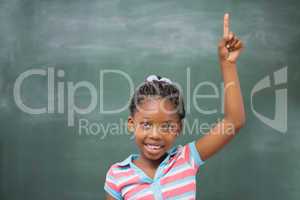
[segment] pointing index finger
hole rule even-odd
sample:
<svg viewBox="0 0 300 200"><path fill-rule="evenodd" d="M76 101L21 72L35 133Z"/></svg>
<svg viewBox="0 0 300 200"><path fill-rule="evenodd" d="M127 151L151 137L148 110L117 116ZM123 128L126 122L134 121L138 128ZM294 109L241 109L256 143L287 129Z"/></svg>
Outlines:
<svg viewBox="0 0 300 200"><path fill-rule="evenodd" d="M227 13L224 14L223 30L223 36L226 40L229 36L229 31L230 33L229 26L229 14Z"/></svg>

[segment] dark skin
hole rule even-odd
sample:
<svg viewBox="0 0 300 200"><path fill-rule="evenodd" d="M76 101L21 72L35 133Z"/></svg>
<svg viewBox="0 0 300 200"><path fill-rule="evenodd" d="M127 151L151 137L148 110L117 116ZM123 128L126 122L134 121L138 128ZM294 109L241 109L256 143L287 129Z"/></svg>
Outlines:
<svg viewBox="0 0 300 200"><path fill-rule="evenodd" d="M223 36L218 45L219 59L222 75L224 82L224 100L225 110L223 119L207 133L202 137L196 140L196 148L202 159L205 161L219 151L232 139L245 123L246 118L245 115L244 107L236 65L237 60L243 49L243 43L236 37L234 33L230 32L229 23L229 15L226 13L223 20ZM155 98L144 101L139 107L142 108L136 112L133 116L129 116L128 121L128 129L135 133L136 138L136 142L140 150L141 155L139 159L133 162L151 178L153 178L156 170L160 163L164 158L166 151L171 148L180 132L182 129L182 123L179 119L178 115L174 114L170 114L170 110L174 109L174 105L170 102L161 98ZM154 141L158 144L162 144L163 148L159 150L149 153L143 144ZM156 127L162 126L166 121L170 121L174 123L176 128L169 130L169 134L166 134ZM145 132L140 129L141 121L143 121L142 125L149 127L148 122L152 124L151 128ZM115 199L109 195L108 195L107 200ZM146 111L151 110L156 112L150 114ZM147 115L147 120L144 119Z"/></svg>
<svg viewBox="0 0 300 200"><path fill-rule="evenodd" d="M155 172L160 163L162 162L166 155L166 153L173 145L175 141L181 130L181 125L182 123L178 115L175 111L175 107L172 102L166 99L161 98L156 96L145 99L139 107L137 112L135 112L134 116L129 116L128 121L128 126L130 130L134 129L135 141L140 151L140 157L133 162L144 171L150 178L154 178ZM154 144L162 146L156 151L147 148L147 144Z"/></svg>
<svg viewBox="0 0 300 200"><path fill-rule="evenodd" d="M140 151L140 157L132 162L141 169L142 169L147 176L153 179L155 174L156 170L165 157L168 150L172 147L182 128L182 123L178 115L174 109L175 107L173 103L166 99L163 99L157 96L153 96L142 101L134 115L128 117L128 129L135 134L135 141ZM161 148L157 151L153 151L145 146L145 144L160 144ZM113 200L114 198L107 194L107 200Z"/></svg>

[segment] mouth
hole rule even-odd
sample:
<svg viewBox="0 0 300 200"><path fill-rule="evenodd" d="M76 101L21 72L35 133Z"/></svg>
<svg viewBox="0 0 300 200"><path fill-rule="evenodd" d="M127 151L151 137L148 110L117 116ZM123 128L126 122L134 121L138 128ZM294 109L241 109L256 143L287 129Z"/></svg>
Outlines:
<svg viewBox="0 0 300 200"><path fill-rule="evenodd" d="M164 146L165 145L155 144L149 144L148 143L144 144L145 147L148 152L152 154L157 154L161 152L163 150Z"/></svg>

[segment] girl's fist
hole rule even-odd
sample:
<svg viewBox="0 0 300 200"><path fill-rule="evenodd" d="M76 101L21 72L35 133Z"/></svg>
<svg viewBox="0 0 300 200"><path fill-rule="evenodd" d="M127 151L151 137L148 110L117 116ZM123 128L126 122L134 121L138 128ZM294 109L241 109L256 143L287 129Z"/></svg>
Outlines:
<svg viewBox="0 0 300 200"><path fill-rule="evenodd" d="M220 60L221 62L224 61L228 61L234 63L236 62L244 46L241 40L237 38L233 32L230 32L229 25L229 14L227 13L226 12L224 16L223 33L223 37L220 41L218 47L220 48L218 48Z"/></svg>

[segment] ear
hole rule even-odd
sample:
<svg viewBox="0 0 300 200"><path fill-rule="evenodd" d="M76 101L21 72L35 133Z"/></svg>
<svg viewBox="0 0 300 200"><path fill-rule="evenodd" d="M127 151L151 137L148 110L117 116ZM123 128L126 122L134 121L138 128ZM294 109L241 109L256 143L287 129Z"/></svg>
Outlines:
<svg viewBox="0 0 300 200"><path fill-rule="evenodd" d="M134 132L135 128L134 120L132 116L131 115L128 117L127 126L129 132Z"/></svg>

